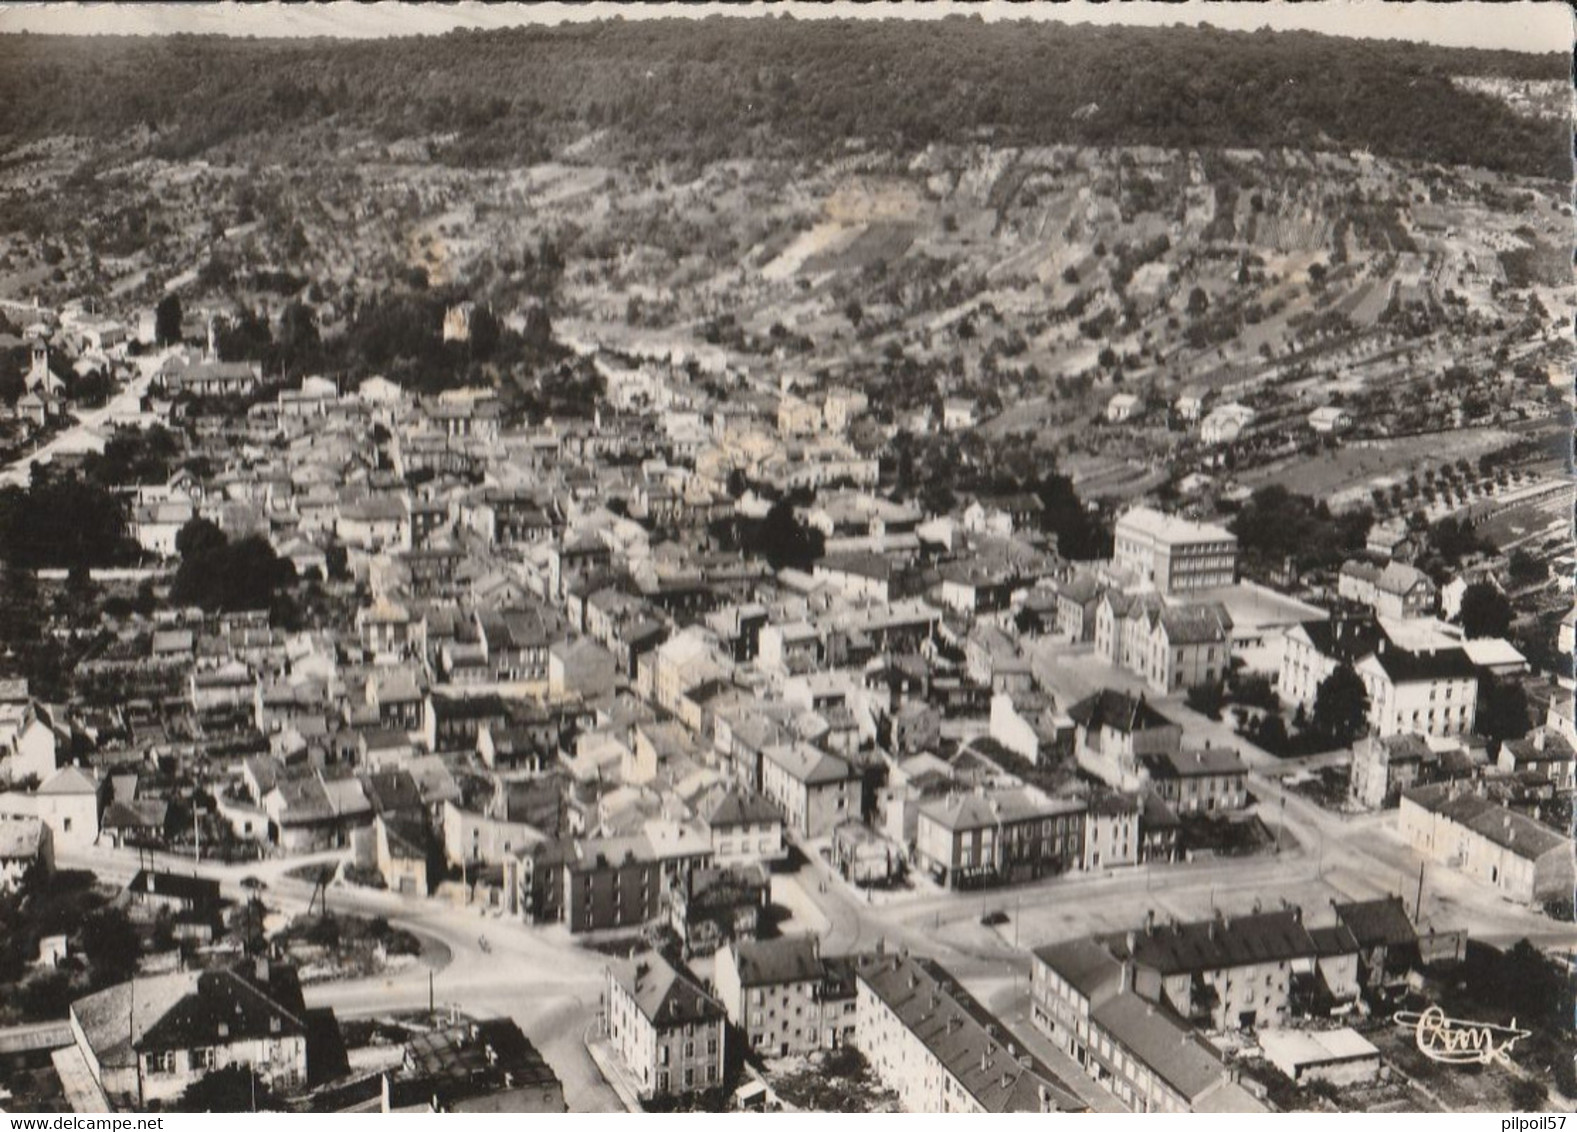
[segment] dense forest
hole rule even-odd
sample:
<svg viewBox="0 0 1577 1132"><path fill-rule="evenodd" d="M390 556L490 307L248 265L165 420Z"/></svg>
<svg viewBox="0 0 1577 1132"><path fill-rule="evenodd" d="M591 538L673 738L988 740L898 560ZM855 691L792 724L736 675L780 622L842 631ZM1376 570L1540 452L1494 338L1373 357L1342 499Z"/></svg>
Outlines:
<svg viewBox="0 0 1577 1132"><path fill-rule="evenodd" d="M733 156L827 154L851 137L902 151L988 132L1000 144L1150 144L1193 147L1297 147L1369 150L1377 154L1551 177L1568 176L1566 123L1519 117L1498 100L1453 86L1453 74L1564 81L1569 67L1565 56L1469 51L1303 33L1229 32L1206 28L1115 29L957 17L935 22L712 18L706 20L620 21L368 41L269 41L182 36L158 39L0 36L0 138L14 143L65 132L111 141L141 135L165 156L184 157L247 140L276 159L293 143L303 152L360 137L383 142L441 135L436 158L470 165L539 161L551 147L605 126L624 156L697 162Z"/></svg>

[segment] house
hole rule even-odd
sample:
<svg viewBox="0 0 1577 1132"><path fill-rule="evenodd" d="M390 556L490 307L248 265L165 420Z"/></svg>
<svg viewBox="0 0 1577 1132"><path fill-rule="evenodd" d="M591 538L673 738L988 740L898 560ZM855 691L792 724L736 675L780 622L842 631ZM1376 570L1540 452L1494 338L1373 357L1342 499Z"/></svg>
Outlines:
<svg viewBox="0 0 1577 1132"><path fill-rule="evenodd" d="M1143 695L1133 697L1112 689L1104 689L1073 705L1068 713L1074 724L1076 749L1082 756L1107 763L1117 775L1138 779L1140 756L1181 750L1182 728L1147 703Z"/></svg>
<svg viewBox="0 0 1577 1132"><path fill-rule="evenodd" d="M1208 446L1230 443L1237 440L1245 430L1253 424L1257 415L1251 408L1235 402L1217 406L1210 411L1200 423L1201 442Z"/></svg>
<svg viewBox="0 0 1577 1132"><path fill-rule="evenodd" d="M1080 572L1065 581L1057 582L1054 587L1056 598L1056 631L1059 637L1075 642L1089 642L1095 639L1097 607L1105 591L1105 585L1093 575Z"/></svg>
<svg viewBox="0 0 1577 1132"><path fill-rule="evenodd" d="M1084 841L1084 803L1071 799L1049 799L1025 789L954 795L922 803L918 811L914 849L915 863L948 888L1030 879L1075 868L1082 862Z"/></svg>
<svg viewBox="0 0 1577 1132"><path fill-rule="evenodd" d="M1142 931L1110 936L1102 940L1118 959L1131 963L1134 991L1147 1000L1167 1007L1188 1023L1219 1031L1234 1028L1255 1029L1282 1025L1290 1014L1295 975L1305 974L1320 951L1302 921L1301 909L1293 907L1233 917L1222 915L1206 920L1161 925L1151 920Z"/></svg>
<svg viewBox="0 0 1577 1132"><path fill-rule="evenodd" d="M1309 414L1308 421L1310 428L1315 432L1322 435L1339 435L1351 429L1354 423L1351 414L1345 409L1339 406L1330 405L1317 408Z"/></svg>
<svg viewBox="0 0 1577 1132"><path fill-rule="evenodd" d="M1558 792L1569 792L1577 788L1577 775L1574 771L1574 750L1571 740L1547 726L1534 730L1522 739L1503 741L1497 760L1497 768L1509 774L1537 776L1551 783Z"/></svg>
<svg viewBox="0 0 1577 1132"><path fill-rule="evenodd" d="M401 894L426 896L430 890L428 869L429 841L427 829L420 821L401 815L380 813L374 818L373 827L377 869L388 889Z"/></svg>
<svg viewBox="0 0 1577 1132"><path fill-rule="evenodd" d="M1085 937L1037 948L1031 956L1031 1015L1035 1026L1132 1112L1264 1112L1265 1108L1240 1086L1216 1050L1165 1004L1145 999L1133 989L1134 968L1098 939Z"/></svg>
<svg viewBox="0 0 1577 1132"><path fill-rule="evenodd" d="M1084 826L1085 836L1081 866L1087 870L1116 868L1139 863L1140 851L1140 824L1141 802L1137 795L1109 793L1089 801L1085 815Z"/></svg>
<svg viewBox="0 0 1577 1132"><path fill-rule="evenodd" d="M1511 900L1527 904L1553 899L1569 898L1577 883L1572 839L1541 823L1451 782L1415 787L1402 793L1398 831L1415 849L1473 879L1496 888Z"/></svg>
<svg viewBox="0 0 1577 1132"><path fill-rule="evenodd" d="M977 422L977 411L975 403L969 399L953 397L944 399L943 403L942 424L944 431L953 431L974 427Z"/></svg>
<svg viewBox="0 0 1577 1132"><path fill-rule="evenodd" d="M777 862L787 859L788 851L784 838L783 817L773 803L759 793L731 788L723 793L700 812L701 824L711 842L713 859L718 865Z"/></svg>
<svg viewBox="0 0 1577 1132"><path fill-rule="evenodd" d="M171 1102L210 1071L232 1065L248 1066L278 1092L289 1093L305 1087L309 1079L307 1014L294 968L260 959L231 968L196 970L136 978L76 1000L68 1011L75 1052L92 1080L117 1109L147 1111L155 1102Z"/></svg>
<svg viewBox="0 0 1577 1132"><path fill-rule="evenodd" d="M1403 790L1436 780L1443 760L1421 735L1411 732L1382 736L1366 736L1353 745L1349 796L1359 806L1372 810L1395 804Z"/></svg>
<svg viewBox="0 0 1577 1132"><path fill-rule="evenodd" d="M20 698L0 703L0 761L9 780L14 782L30 778L43 782L57 771L57 738L50 713L46 707L28 698L24 693Z"/></svg>
<svg viewBox="0 0 1577 1132"><path fill-rule="evenodd" d="M723 1006L655 952L647 952L610 964L605 1022L608 1041L629 1072L643 1101L684 1095L720 1086L724 1082L726 1013Z"/></svg>
<svg viewBox="0 0 1577 1132"><path fill-rule="evenodd" d="M719 867L694 867L681 872L669 893L671 924L687 955L711 954L732 940L754 940L758 934L762 912L770 904L770 879L761 864Z"/></svg>
<svg viewBox="0 0 1577 1132"><path fill-rule="evenodd" d="M36 816L0 817L0 892L14 892L34 870L42 877L54 872L53 834L48 826Z"/></svg>
<svg viewBox="0 0 1577 1132"><path fill-rule="evenodd" d="M1108 403L1106 411L1107 422L1116 423L1126 422L1134 419L1143 412L1143 404L1138 396L1130 393L1119 393L1112 396Z"/></svg>
<svg viewBox="0 0 1577 1132"><path fill-rule="evenodd" d="M1372 608L1378 616L1396 619L1429 616L1434 610L1438 594L1433 581L1421 571L1409 565L1392 561L1381 567L1350 559L1341 566L1338 582L1338 591L1341 597Z"/></svg>
<svg viewBox="0 0 1577 1132"><path fill-rule="evenodd" d="M1418 545L1405 519L1400 517L1372 525L1366 540L1365 552L1390 560L1406 561L1416 553Z"/></svg>
<svg viewBox="0 0 1577 1132"><path fill-rule="evenodd" d="M1129 510L1118 518L1114 531L1114 564L1162 594L1233 585L1236 581L1238 545L1236 536L1220 525L1190 521L1141 506Z"/></svg>
<svg viewBox="0 0 1577 1132"><path fill-rule="evenodd" d="M563 1113L568 1111L562 1083L540 1053L511 1018L467 1021L414 1035L407 1041L399 1068L388 1078L388 1109L400 1109L413 1104L431 1104L436 1111L467 1113Z"/></svg>
<svg viewBox="0 0 1577 1132"><path fill-rule="evenodd" d="M823 837L842 821L860 816L863 811L863 777L855 767L841 757L825 752L809 743L798 743L769 745L761 753L761 793L778 806L783 815L785 827L806 838Z"/></svg>
<svg viewBox="0 0 1577 1132"><path fill-rule="evenodd" d="M1139 759L1153 789L1178 814L1209 813L1240 810L1248 804L1247 781L1248 768L1236 751L1229 748L1208 746L1191 750L1165 751L1142 755Z"/></svg>
<svg viewBox="0 0 1577 1132"><path fill-rule="evenodd" d="M0 795L0 817L36 817L49 827L54 848L82 849L93 845L99 836L99 819L101 811L101 786L94 776L76 766L67 766L56 771L31 793L8 792Z"/></svg>
<svg viewBox="0 0 1577 1132"><path fill-rule="evenodd" d="M1000 1021L968 994L944 968L930 960L904 954L878 953L859 956L855 963L856 1001L854 1041L880 1081L898 1094L902 1110L913 1113L1033 1113L1078 1112L1087 1108L1066 1084L1032 1054L1008 1041Z"/></svg>
<svg viewBox="0 0 1577 1132"><path fill-rule="evenodd" d="M762 941L737 941L715 953L713 981L719 1000L752 1051L764 1057L783 1057L842 1046L855 1035L855 994L843 964L823 959L817 936L797 935Z"/></svg>
<svg viewBox="0 0 1577 1132"><path fill-rule="evenodd" d="M1187 387L1180 392L1174 403L1174 409L1178 417L1187 424L1197 422L1203 414L1208 392L1195 387Z"/></svg>
<svg viewBox="0 0 1577 1132"><path fill-rule="evenodd" d="M1363 986L1370 987L1402 982L1407 974L1420 960L1418 936L1400 897L1392 895L1368 901L1338 902L1332 906L1338 922L1350 935L1358 951L1358 976Z"/></svg>

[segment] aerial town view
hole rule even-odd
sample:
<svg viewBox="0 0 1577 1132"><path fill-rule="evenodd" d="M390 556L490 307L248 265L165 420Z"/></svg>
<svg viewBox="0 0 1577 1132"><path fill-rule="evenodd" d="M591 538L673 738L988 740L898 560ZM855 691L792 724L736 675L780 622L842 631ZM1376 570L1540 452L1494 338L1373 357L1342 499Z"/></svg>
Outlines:
<svg viewBox="0 0 1577 1132"><path fill-rule="evenodd" d="M47 10L0 12L0 1110L7 1113L392 1112L1561 1112L1577 1107L1574 636L1572 44L1565 6L1515 5L1554 37L1507 47L1195 20L1150 27L1121 13L817 12L792 6L657 18L590 4L566 21L430 10L391 34L324 5L229 28L202 8L102 36Z"/></svg>

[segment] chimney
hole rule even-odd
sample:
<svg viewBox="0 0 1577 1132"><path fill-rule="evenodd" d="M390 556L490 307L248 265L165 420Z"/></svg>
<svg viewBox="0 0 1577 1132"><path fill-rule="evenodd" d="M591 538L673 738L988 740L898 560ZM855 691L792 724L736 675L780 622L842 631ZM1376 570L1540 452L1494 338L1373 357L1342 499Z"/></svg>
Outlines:
<svg viewBox="0 0 1577 1132"><path fill-rule="evenodd" d="M1533 746L1536 751L1543 752L1546 748L1546 734L1543 727L1533 732L1532 738Z"/></svg>
<svg viewBox="0 0 1577 1132"><path fill-rule="evenodd" d="M1290 909L1294 922L1301 925L1302 921L1302 913L1301 906L1291 904Z"/></svg>
<svg viewBox="0 0 1577 1132"><path fill-rule="evenodd" d="M1152 935L1154 930L1155 922L1155 912L1153 908L1149 908L1146 913L1145 924L1145 935Z"/></svg>
<svg viewBox="0 0 1577 1132"><path fill-rule="evenodd" d="M262 956L255 959L254 968L254 974L257 981L266 984L269 978L269 962L266 957Z"/></svg>

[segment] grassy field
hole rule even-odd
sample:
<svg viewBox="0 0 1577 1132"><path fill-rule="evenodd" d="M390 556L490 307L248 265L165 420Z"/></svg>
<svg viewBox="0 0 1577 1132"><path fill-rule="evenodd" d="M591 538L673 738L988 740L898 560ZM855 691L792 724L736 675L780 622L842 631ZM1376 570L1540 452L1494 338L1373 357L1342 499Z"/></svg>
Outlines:
<svg viewBox="0 0 1577 1132"><path fill-rule="evenodd" d="M1465 458L1474 462L1483 453L1503 448L1516 439L1513 433L1494 428L1468 428L1451 431L1356 444L1336 451L1280 462L1243 473L1239 479L1252 488L1278 483L1298 492L1325 499L1342 493L1405 481L1410 474Z"/></svg>

